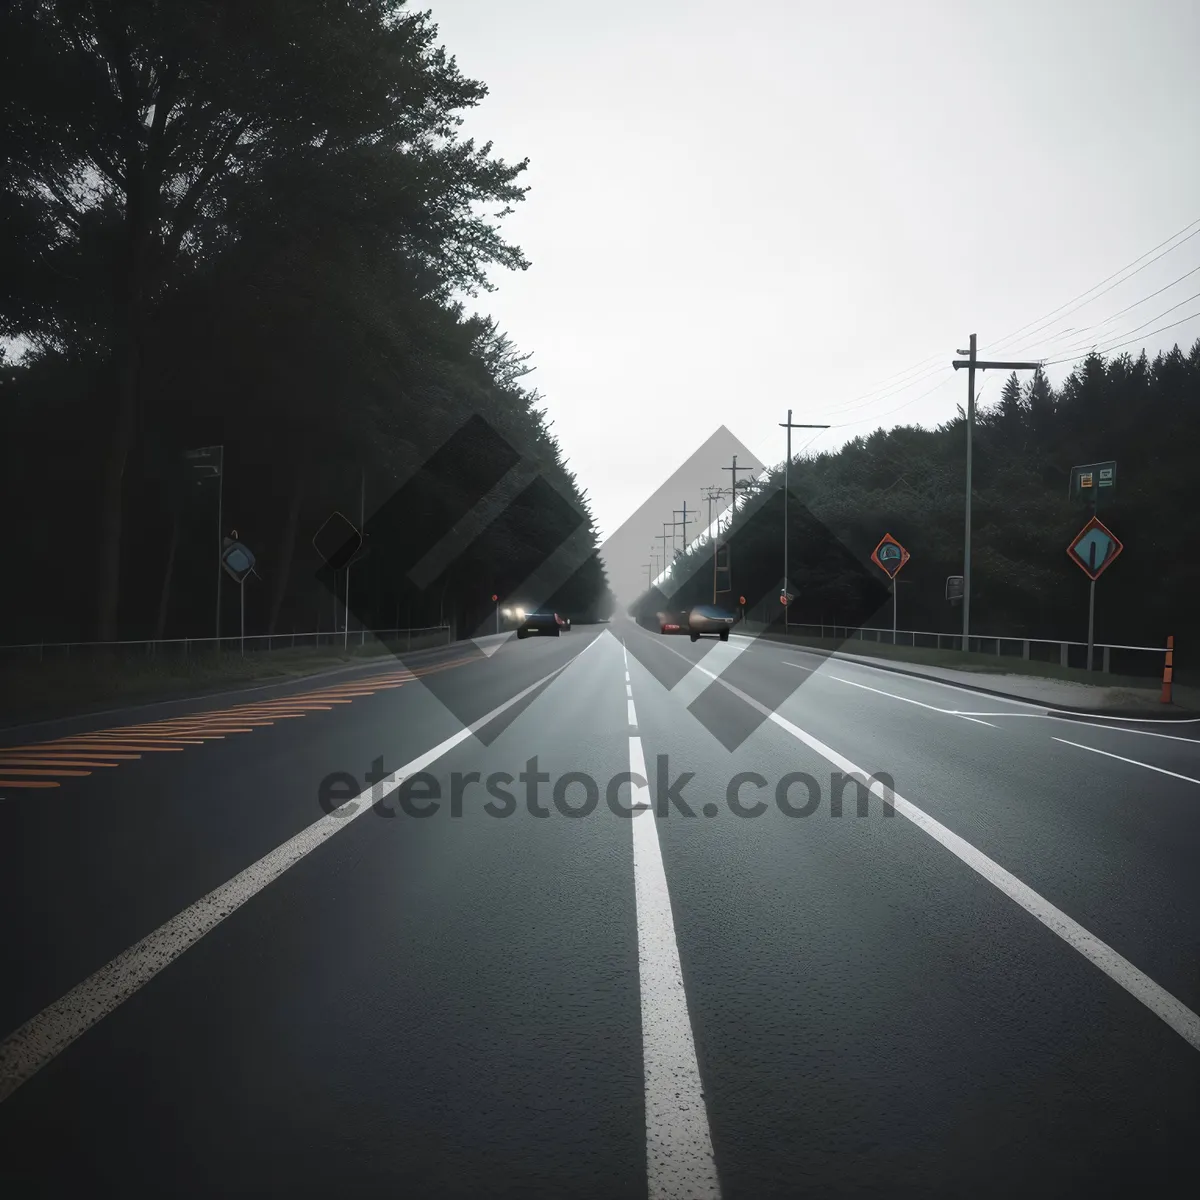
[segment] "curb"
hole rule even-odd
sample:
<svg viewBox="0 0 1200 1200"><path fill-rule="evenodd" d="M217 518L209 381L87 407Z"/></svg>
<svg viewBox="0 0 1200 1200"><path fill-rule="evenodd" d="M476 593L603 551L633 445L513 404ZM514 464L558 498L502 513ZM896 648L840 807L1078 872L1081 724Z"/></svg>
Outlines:
<svg viewBox="0 0 1200 1200"><path fill-rule="evenodd" d="M1044 710L1048 713L1067 716L1100 716L1132 721L1154 722L1200 720L1200 712L1175 705L1161 705L1162 711L1128 708L1092 708L1069 705L1055 705L997 689L945 679L925 673L911 666L906 667L857 655L804 646L797 643L767 636L766 640L807 653L862 665L911 677L928 680L988 696L1018 701ZM755 641L766 636L757 634Z"/></svg>

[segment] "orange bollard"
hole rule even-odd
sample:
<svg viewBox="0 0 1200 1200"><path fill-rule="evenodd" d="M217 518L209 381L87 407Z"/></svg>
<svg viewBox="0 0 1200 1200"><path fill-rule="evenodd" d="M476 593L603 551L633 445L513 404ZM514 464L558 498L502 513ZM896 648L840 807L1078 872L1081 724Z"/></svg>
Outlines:
<svg viewBox="0 0 1200 1200"><path fill-rule="evenodd" d="M1173 670L1173 635L1168 635L1163 678L1163 685L1161 697L1161 702L1165 704L1171 703Z"/></svg>

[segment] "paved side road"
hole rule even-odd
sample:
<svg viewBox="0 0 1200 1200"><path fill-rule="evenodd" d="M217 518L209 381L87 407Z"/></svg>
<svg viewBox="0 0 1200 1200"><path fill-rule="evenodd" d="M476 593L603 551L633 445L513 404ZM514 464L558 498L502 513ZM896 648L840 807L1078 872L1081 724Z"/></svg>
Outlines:
<svg viewBox="0 0 1200 1200"><path fill-rule="evenodd" d="M2 755L88 753L109 764L0 801L0 953L10 966L0 998L0 1188L9 1195L48 1196L109 1189L125 1195L417 1195L463 1197L1191 1195L1193 1134L1200 1116L1200 901L1193 877L1200 845L1200 727L1065 720L1038 709L769 645L654 637L623 621L608 630L510 644L423 678L358 680L175 716L57 734L75 748L5 746Z"/></svg>

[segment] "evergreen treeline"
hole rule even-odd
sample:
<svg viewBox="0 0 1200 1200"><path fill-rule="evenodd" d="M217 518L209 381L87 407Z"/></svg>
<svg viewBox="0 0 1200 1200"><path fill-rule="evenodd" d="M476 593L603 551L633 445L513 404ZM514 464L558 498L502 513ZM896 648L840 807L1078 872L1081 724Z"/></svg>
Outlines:
<svg viewBox="0 0 1200 1200"><path fill-rule="evenodd" d="M1116 488L1097 514L1124 543L1124 552L1096 584L1096 640L1160 647L1171 633L1183 649L1200 643L1200 558L1187 531L1196 521L1200 458L1200 340L1185 354L1178 347L1153 359L1091 355L1055 390L1040 371L1023 385L1013 374L998 400L977 410L974 439L972 632L1086 641L1089 580L1067 557L1066 546L1091 516L1090 508L1069 496L1071 467L1110 460L1117 463ZM791 467L790 571L797 594L790 621L891 626L890 590L862 594L859 583L863 569L886 581L868 557L885 532L894 535L913 556L899 574L899 627L950 632L961 628L961 609L945 601L945 578L962 572L966 417L961 408L957 418L934 429L900 427L854 439L839 450L798 459ZM780 467L732 521L734 591L755 602L782 582L782 523ZM711 551L702 548L673 571L678 604L711 598ZM829 569L812 560L827 532L849 552L851 565L836 569L850 590L843 602L829 591ZM665 598L651 595L636 607L648 611Z"/></svg>
<svg viewBox="0 0 1200 1200"><path fill-rule="evenodd" d="M490 321L468 314L461 300L488 288L488 271L529 265L498 227L523 194L523 163L509 164L459 133L460 114L486 95L436 43L436 27L400 0L195 0L11 0L0 17L0 332L10 351L0 362L0 462L9 503L2 641L210 635L215 621L217 493L182 457L188 449L224 445L223 525L256 551L260 577L246 584L247 632L331 627L335 601L310 539L334 509L357 521L364 489L371 552L351 569L351 610L370 627L451 621L468 628L491 611L490 595L521 586L527 562L551 555L574 530L573 575L554 582L556 603L583 616L608 594L588 505L524 380L529 364ZM561 498L550 516L520 504L479 531L433 578L414 584L409 570L447 528L446 513L469 508L478 496L450 498L422 466L476 420ZM236 631L237 588L226 580L222 632Z"/></svg>

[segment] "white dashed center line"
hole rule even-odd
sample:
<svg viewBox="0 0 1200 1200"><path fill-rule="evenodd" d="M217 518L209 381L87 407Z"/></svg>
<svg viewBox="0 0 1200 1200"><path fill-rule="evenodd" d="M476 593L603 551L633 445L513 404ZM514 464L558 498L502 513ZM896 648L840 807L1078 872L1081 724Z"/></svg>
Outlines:
<svg viewBox="0 0 1200 1200"><path fill-rule="evenodd" d="M705 1103L686 998L669 895L640 735L631 734L629 741L633 841L633 858L638 938L640 1005L642 1028L649 1200L719 1200L720 1194ZM631 726L637 726L632 697L628 701Z"/></svg>

